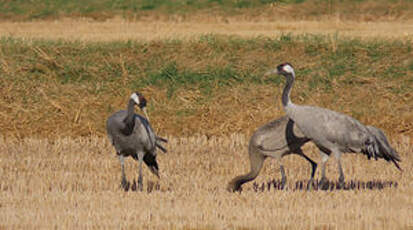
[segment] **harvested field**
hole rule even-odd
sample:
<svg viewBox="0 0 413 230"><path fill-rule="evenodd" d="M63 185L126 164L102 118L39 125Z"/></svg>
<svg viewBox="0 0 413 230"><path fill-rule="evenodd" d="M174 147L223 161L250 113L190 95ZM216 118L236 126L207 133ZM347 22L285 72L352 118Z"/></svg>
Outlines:
<svg viewBox="0 0 413 230"><path fill-rule="evenodd" d="M235 176L249 170L247 151L248 136L233 134L226 137L210 137L200 136L183 138L169 137L168 154L158 154L161 176L159 181L144 167L144 192L124 191L120 188L120 166L113 149L105 138L96 137L82 138L68 138L52 140L27 138L20 141L0 138L0 229L30 228L91 229L112 228L137 229L280 229L408 229L413 227L413 184L411 177L413 169L410 137L400 136L390 141L401 156L404 172L400 172L391 164L384 161L368 161L364 156L351 154L343 156L343 165L348 182L357 181L368 183L381 182L386 186L382 188L362 189L320 190L312 191L288 189L280 190L256 189L263 184L278 180L280 176L278 165L272 160L267 160L263 170L255 182L244 184L242 193L230 193L225 190L227 182ZM287 156L282 160L287 171L287 188L294 188L296 184L309 179L310 167L306 161L296 156ZM129 157L126 162L126 174L130 182L137 179L137 164ZM329 160L326 176L333 180L338 176L334 160ZM303 148L314 160L319 161L318 153L310 143Z"/></svg>

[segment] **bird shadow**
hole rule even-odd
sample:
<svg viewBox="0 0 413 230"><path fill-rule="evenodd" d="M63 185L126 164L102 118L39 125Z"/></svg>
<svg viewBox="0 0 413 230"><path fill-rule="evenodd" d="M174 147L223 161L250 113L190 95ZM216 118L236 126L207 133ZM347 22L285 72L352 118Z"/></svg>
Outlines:
<svg viewBox="0 0 413 230"><path fill-rule="evenodd" d="M150 193L156 191L164 191L162 190L160 185L159 182L147 181L146 185L147 186L143 185L143 188L140 189L135 179L134 178L131 184L128 180L125 185L120 187L126 192L145 192Z"/></svg>
<svg viewBox="0 0 413 230"><path fill-rule="evenodd" d="M392 181L372 180L368 181L352 180L341 183L337 181L328 181L315 180L311 182L303 180L296 181L295 183L286 184L279 180L272 179L266 182L259 184L256 182L253 183L252 190L255 192L285 191L338 191L345 190L343 191L356 190L381 190L387 188L398 188L398 181Z"/></svg>

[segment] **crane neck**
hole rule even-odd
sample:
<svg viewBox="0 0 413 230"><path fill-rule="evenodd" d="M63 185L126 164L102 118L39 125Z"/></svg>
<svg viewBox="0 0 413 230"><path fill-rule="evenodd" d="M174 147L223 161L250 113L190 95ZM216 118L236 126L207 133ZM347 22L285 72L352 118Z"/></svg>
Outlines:
<svg viewBox="0 0 413 230"><path fill-rule="evenodd" d="M248 173L244 175L241 175L236 177L229 183L228 190L233 191L239 191L241 188L242 184L243 184L250 181L255 179L257 176L259 172L259 168L258 171L251 171Z"/></svg>
<svg viewBox="0 0 413 230"><path fill-rule="evenodd" d="M282 103L284 107L286 107L292 104L291 100L290 99L290 94L294 81L295 77L294 74L290 73L291 74L284 74L284 75L286 78L286 84L283 91L282 96Z"/></svg>
<svg viewBox="0 0 413 230"><path fill-rule="evenodd" d="M250 161L251 167L250 172L244 175L241 175L236 177L229 183L228 188L231 191L237 191L241 188L242 184L255 179L258 175L263 165L265 158L264 156L257 152L254 151L256 151L252 145L250 145L249 148L250 156Z"/></svg>
<svg viewBox="0 0 413 230"><path fill-rule="evenodd" d="M130 98L127 108L127 115L124 121L126 126L125 127L124 134L129 135L133 132L133 129L135 125L134 113L135 115L134 108L135 102L131 99Z"/></svg>
<svg viewBox="0 0 413 230"><path fill-rule="evenodd" d="M129 121L133 120L133 118L135 113L134 109L135 111L134 107L135 103L132 99L130 99L127 107L127 120Z"/></svg>

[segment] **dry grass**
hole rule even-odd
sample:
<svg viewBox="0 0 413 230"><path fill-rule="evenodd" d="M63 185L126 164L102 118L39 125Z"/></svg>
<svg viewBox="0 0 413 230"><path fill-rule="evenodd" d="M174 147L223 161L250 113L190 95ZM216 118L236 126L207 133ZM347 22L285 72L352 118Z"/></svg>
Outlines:
<svg viewBox="0 0 413 230"><path fill-rule="evenodd" d="M0 36L10 36L31 39L39 38L48 39L80 40L85 41L141 40L190 39L206 34L216 34L235 35L249 38L259 36L278 36L283 33L302 34L310 33L315 34L333 35L337 34L344 37L375 38L379 37L384 38L413 39L413 20L385 21L378 22L368 21L361 21L342 20L339 18L328 18L316 21L300 20L293 21L289 20L261 20L257 21L234 18L220 19L212 18L210 19L206 18L190 21L186 20L182 22L173 20L167 21L154 21L150 20L146 21L128 21L117 18L101 22L84 19L64 19L56 21L10 22L0 22Z"/></svg>
<svg viewBox="0 0 413 230"><path fill-rule="evenodd" d="M387 188L382 190L326 191L286 191L254 192L252 183L246 184L241 194L232 194L225 191L226 184L234 176L245 172L249 169L246 149L248 138L242 135L234 134L226 137L214 138L199 137L179 138L169 137L168 154L160 154L158 158L161 172L160 190L150 192L125 192L120 189L120 167L113 150L106 139L96 137L57 139L53 141L46 139L25 139L20 141L0 138L0 229L43 229L47 228L70 229L86 228L91 229L111 228L134 229L348 229L411 229L413 225L413 184L411 178L413 171L410 137L402 136L392 139L393 145L401 155L404 172L400 173L390 164L383 161L369 161L362 155L347 155L343 157L343 164L348 180L355 179L363 181L379 180L399 182L398 188ZM309 178L310 166L302 158L290 156L283 159L290 187L298 180L303 180ZM260 183L280 178L278 166L274 161L267 160L263 171L256 181ZM137 165L131 158L126 163L128 180L137 179ZM329 178L336 179L337 175L336 166L332 159L327 168ZM144 167L144 188L148 187L149 182L159 183ZM311 145L306 145L305 150L314 159L318 161L318 154Z"/></svg>
<svg viewBox="0 0 413 230"><path fill-rule="evenodd" d="M23 42L19 40L1 40L0 59L0 129L3 136L50 138L105 135L105 121L110 114L124 108L131 92L139 90L148 98L148 109L151 120L162 133L174 136L189 136L199 133L209 135L228 135L235 132L246 133L275 117L284 114L280 101L284 80L279 76L264 77L263 73L281 62L289 61L296 67L297 80L292 93L293 100L298 104L308 104L327 108L347 114L366 124L378 126L391 136L402 134L413 137L413 93L413 73L412 44L408 41L399 40L395 41L380 40L372 41L349 40L335 37L309 36L297 37L285 35L278 38L261 37L249 40L236 37L214 36L204 36L192 41L174 41L89 43L43 41Z"/></svg>

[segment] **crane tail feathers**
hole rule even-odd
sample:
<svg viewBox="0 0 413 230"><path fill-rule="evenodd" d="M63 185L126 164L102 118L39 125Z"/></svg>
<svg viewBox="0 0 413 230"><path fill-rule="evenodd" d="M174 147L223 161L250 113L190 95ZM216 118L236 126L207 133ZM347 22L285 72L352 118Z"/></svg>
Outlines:
<svg viewBox="0 0 413 230"><path fill-rule="evenodd" d="M164 138L157 136L156 137L156 141L160 141L166 143L168 143L168 140Z"/></svg>
<svg viewBox="0 0 413 230"><path fill-rule="evenodd" d="M148 154L148 153L144 155L144 159L143 160L146 165L147 165L151 172L159 178L159 169L158 164L156 160L156 156L151 154Z"/></svg>
<svg viewBox="0 0 413 230"><path fill-rule="evenodd" d="M366 150L369 160L372 155L375 159L380 158L393 162L396 167L401 171L403 171L399 165L398 161L399 162L401 161L400 157L396 151L391 147L384 133L379 129L375 127L371 126L367 126L368 129L373 136L375 138L373 138L367 143Z"/></svg>
<svg viewBox="0 0 413 230"><path fill-rule="evenodd" d="M391 158L392 161L395 165L399 171L403 172L403 171L399 165L396 160L392 159Z"/></svg>
<svg viewBox="0 0 413 230"><path fill-rule="evenodd" d="M162 152L167 153L167 151L163 146L158 143L155 143L156 147L160 149Z"/></svg>

